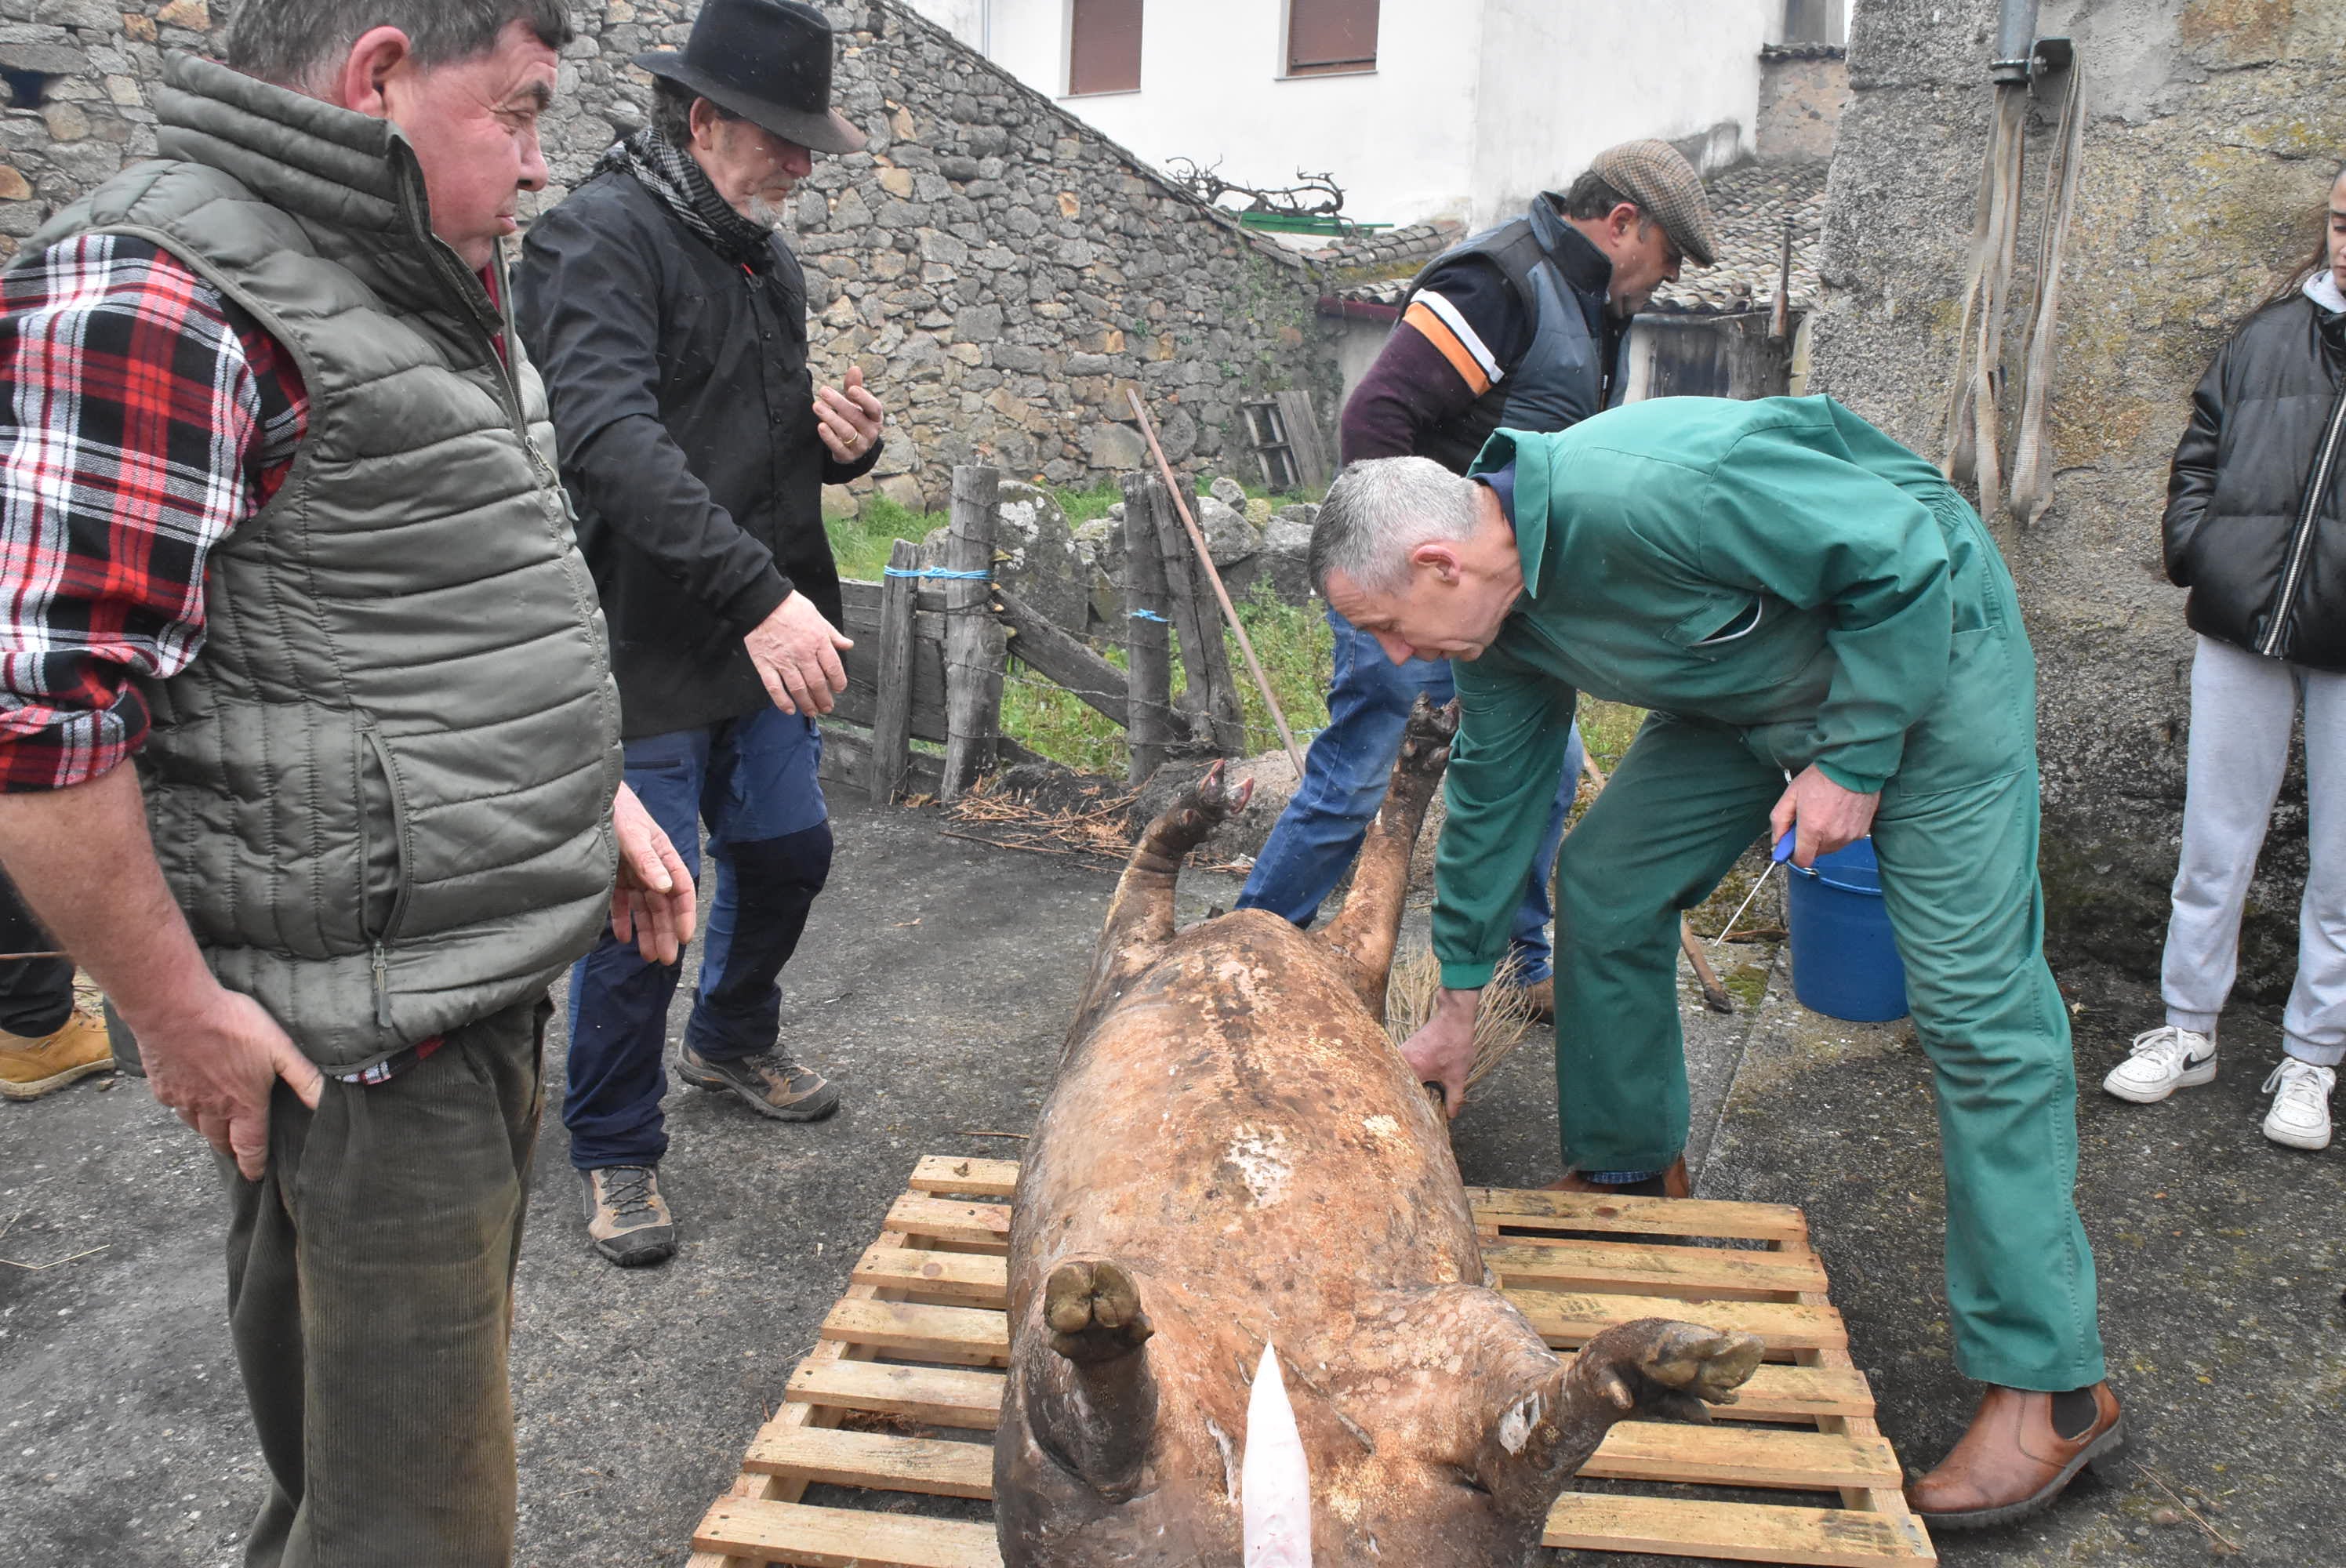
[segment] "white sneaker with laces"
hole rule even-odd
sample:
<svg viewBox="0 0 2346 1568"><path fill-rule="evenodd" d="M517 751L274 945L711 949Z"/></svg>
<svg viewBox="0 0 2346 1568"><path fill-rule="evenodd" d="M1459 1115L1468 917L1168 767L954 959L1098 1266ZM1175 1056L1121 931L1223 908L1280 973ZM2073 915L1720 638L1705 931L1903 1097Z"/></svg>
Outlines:
<svg viewBox="0 0 2346 1568"><path fill-rule="evenodd" d="M2276 1144L2315 1152L2326 1148L2332 1139L2329 1100L2338 1074L2334 1069L2287 1056L2265 1082L2262 1092L2274 1094L2274 1101L2263 1122L2263 1134Z"/></svg>
<svg viewBox="0 0 2346 1568"><path fill-rule="evenodd" d="M2218 1071L2214 1036L2168 1024L2138 1033L2132 1041L2129 1057L2110 1071L2102 1082L2106 1091L2115 1096L2137 1104L2152 1104L2165 1099L2178 1087L2202 1085L2213 1081Z"/></svg>

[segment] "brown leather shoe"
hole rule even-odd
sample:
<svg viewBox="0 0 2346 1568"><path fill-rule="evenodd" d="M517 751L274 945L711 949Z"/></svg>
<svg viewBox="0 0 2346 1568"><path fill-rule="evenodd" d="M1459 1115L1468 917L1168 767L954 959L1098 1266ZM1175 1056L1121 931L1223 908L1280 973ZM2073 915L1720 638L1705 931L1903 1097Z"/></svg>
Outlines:
<svg viewBox="0 0 2346 1568"><path fill-rule="evenodd" d="M1690 1185L1685 1159L1682 1155L1668 1167L1659 1178L1661 1190L1658 1195L1643 1191L1646 1183L1627 1187L1590 1182L1576 1170L1568 1171L1562 1179L1549 1185L1542 1190L1630 1196L1660 1196L1675 1198L1685 1198L1690 1196Z"/></svg>
<svg viewBox="0 0 2346 1568"><path fill-rule="evenodd" d="M2091 1427L2074 1439L2061 1437L2052 1422L2052 1394L1990 1385L1966 1433L1934 1470L1907 1484L1908 1502L1933 1529L1964 1529L2002 1524L2030 1516L2052 1503L2083 1468L2114 1463L2125 1440L2121 1410L2106 1381L2093 1387L2096 1413Z"/></svg>
<svg viewBox="0 0 2346 1568"><path fill-rule="evenodd" d="M1555 1020L1555 982L1553 976L1518 987L1528 1006L1530 1021L1535 1023L1553 1023Z"/></svg>

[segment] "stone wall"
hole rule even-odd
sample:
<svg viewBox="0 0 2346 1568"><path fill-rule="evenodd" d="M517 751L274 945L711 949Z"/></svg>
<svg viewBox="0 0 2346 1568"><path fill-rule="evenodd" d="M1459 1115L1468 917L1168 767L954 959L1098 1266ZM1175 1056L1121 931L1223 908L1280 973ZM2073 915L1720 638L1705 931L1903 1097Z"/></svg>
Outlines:
<svg viewBox="0 0 2346 1568"><path fill-rule="evenodd" d="M2040 34L2074 36L2086 76L2086 158L2064 276L2054 427L2058 461L2055 505L2033 530L1999 524L2040 660L2046 880L2056 952L2087 952L2149 972L2163 933L2183 789L2190 638L2160 564L2159 525L2168 465L2194 382L2230 329L2281 270L2311 253L2314 216L2346 148L2346 102L2336 94L2336 66L2346 45L2346 0L2077 0L2044 5ZM1850 40L1852 94L1831 178L1823 268L1829 297L1816 333L1813 382L1935 460L1987 114L1993 0L1862 0ZM2242 993L2270 994L2293 968L2294 914L2303 862L2302 779L2291 779L2249 907ZM2045 157L2060 86L2040 87L2020 254L2033 257Z"/></svg>
<svg viewBox="0 0 2346 1568"><path fill-rule="evenodd" d="M1754 137L1755 155L1763 161L1827 161L1833 156L1838 123L1850 94L1846 51L1837 46L1821 45L1772 46L1762 51L1760 106Z"/></svg>
<svg viewBox="0 0 2346 1568"><path fill-rule="evenodd" d="M822 159L795 201L793 242L807 264L818 373L835 380L853 362L892 409L889 447L863 492L877 486L913 508L943 505L952 463L980 460L1054 485L1101 484L1148 461L1126 405L1125 388L1140 389L1172 458L1247 472L1241 401L1270 391L1309 388L1331 431L1337 394L1332 355L1315 327L1319 277L1297 256L1254 238L913 13L883 0L828 5L842 36L835 96L872 141L864 153ZM63 204L154 147L144 92L168 48L218 49L226 6L188 0L0 0L0 62L13 92L37 79L42 100L0 110L0 255ZM649 79L627 63L637 51L680 46L698 5L690 0L600 0L575 6L581 32L564 61L560 98L545 131L555 200L586 171L617 129L642 121Z"/></svg>

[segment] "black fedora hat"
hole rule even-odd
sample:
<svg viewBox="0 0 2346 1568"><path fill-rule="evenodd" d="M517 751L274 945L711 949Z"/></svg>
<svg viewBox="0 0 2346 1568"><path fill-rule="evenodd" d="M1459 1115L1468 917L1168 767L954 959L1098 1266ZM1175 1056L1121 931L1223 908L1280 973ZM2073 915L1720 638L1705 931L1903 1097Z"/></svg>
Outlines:
<svg viewBox="0 0 2346 1568"><path fill-rule="evenodd" d="M706 0L683 50L636 55L633 63L656 76L674 81L770 132L814 150L842 154L862 149L867 137L830 105L832 62L832 28L820 10L799 0Z"/></svg>

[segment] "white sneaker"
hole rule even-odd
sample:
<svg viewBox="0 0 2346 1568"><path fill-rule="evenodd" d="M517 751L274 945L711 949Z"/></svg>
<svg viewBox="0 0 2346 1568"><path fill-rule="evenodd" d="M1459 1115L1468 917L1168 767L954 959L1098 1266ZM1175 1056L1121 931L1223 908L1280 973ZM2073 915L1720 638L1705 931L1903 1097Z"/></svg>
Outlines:
<svg viewBox="0 0 2346 1568"><path fill-rule="evenodd" d="M2265 1082L2262 1092L2274 1094L2274 1101L2263 1122L2263 1135L2275 1143L2300 1149L2319 1151L2327 1147L2331 1140L2331 1121L2328 1101L2338 1076L2334 1069L2287 1056Z"/></svg>
<svg viewBox="0 0 2346 1568"><path fill-rule="evenodd" d="M2141 1105L2162 1101L2178 1087L2203 1085L2214 1080L2217 1071L2214 1036L2169 1024L2141 1033L2133 1038L2130 1056L2109 1072L2102 1082L2105 1091L2116 1097Z"/></svg>

